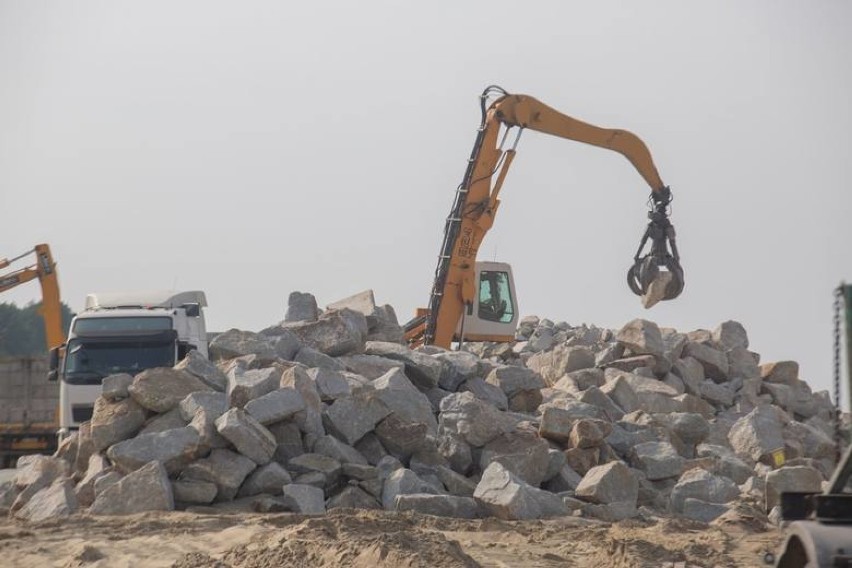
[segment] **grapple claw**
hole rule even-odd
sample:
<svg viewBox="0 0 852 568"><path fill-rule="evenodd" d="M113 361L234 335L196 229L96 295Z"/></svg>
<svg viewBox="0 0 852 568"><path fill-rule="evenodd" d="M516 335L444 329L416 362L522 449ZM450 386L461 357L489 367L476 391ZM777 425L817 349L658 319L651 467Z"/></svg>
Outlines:
<svg viewBox="0 0 852 568"><path fill-rule="evenodd" d="M643 236L633 264L627 274L628 285L635 294L641 296L646 307L650 307L662 300L670 300L679 296L684 286L684 277L675 241L675 230L668 218L667 207L672 199L667 187L660 197L652 195L656 208L649 213L650 222ZM650 239L652 248L648 254L640 256L642 250Z"/></svg>

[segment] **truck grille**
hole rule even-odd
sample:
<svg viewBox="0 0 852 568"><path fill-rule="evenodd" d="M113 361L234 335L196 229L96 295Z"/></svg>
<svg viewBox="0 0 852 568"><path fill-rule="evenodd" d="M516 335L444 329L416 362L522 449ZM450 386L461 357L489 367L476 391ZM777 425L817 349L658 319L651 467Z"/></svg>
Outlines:
<svg viewBox="0 0 852 568"><path fill-rule="evenodd" d="M87 421L91 419L93 414L93 406L89 405L73 405L72 408L72 418L75 423L79 423Z"/></svg>

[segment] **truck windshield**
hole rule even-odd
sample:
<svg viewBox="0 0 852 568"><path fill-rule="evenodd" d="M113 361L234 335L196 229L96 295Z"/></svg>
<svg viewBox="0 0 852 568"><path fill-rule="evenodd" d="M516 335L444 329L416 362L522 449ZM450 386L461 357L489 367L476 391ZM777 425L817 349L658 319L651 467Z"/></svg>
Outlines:
<svg viewBox="0 0 852 568"><path fill-rule="evenodd" d="M78 334L83 333L116 332L145 331L155 331L172 329L172 320L168 317L89 317L77 319L74 324L73 332Z"/></svg>
<svg viewBox="0 0 852 568"><path fill-rule="evenodd" d="M157 367L172 367L175 363L175 342L158 339L141 339L136 340L104 341L87 341L83 339L73 339L69 341L66 352L64 378L69 384L99 384L105 376L118 373L127 373L134 375L146 369Z"/></svg>

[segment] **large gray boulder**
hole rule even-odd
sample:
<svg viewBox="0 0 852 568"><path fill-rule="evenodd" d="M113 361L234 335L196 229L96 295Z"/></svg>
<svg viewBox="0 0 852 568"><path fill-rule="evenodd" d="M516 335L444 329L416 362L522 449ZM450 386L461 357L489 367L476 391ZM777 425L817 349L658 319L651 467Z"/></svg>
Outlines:
<svg viewBox="0 0 852 568"><path fill-rule="evenodd" d="M126 373L119 373L105 377L102 382L101 387L101 396L110 401L117 401L129 397L128 387L133 383L133 376Z"/></svg>
<svg viewBox="0 0 852 568"><path fill-rule="evenodd" d="M394 343L369 341L366 345L366 354L379 356L389 359L402 362L405 366L405 375L417 386L424 389L432 388L437 386L443 373L444 363L438 358L416 351L411 350L406 346Z"/></svg>
<svg viewBox="0 0 852 568"><path fill-rule="evenodd" d="M317 320L320 314L316 299L312 294L295 291L290 293L288 300L288 304L284 319L285 322L313 322Z"/></svg>
<svg viewBox="0 0 852 568"><path fill-rule="evenodd" d="M447 351L433 356L444 363L442 375L439 380L440 387L450 392L456 392L460 388L461 384L470 379L481 377L484 371L483 364L480 358L471 353L463 351Z"/></svg>
<svg viewBox="0 0 852 568"><path fill-rule="evenodd" d="M421 422L410 422L400 418L393 412L375 427L375 435L388 452L400 460L406 461L416 452L422 450L426 446L429 433L427 425Z"/></svg>
<svg viewBox="0 0 852 568"><path fill-rule="evenodd" d="M615 339L629 349L635 355L651 354L657 357L662 357L664 353L665 348L661 332L658 326L653 322L641 319L634 319L623 326L617 333Z"/></svg>
<svg viewBox="0 0 852 568"><path fill-rule="evenodd" d="M174 497L172 487L166 470L160 462L152 461L139 468L107 488L97 496L89 511L92 515L126 515L149 511L165 511L174 510Z"/></svg>
<svg viewBox="0 0 852 568"><path fill-rule="evenodd" d="M480 467L484 472L491 463L496 462L501 464L508 470L530 485L538 487L546 477L548 465L550 459L548 443L531 432L519 431L501 434L489 442L482 448L480 460Z"/></svg>
<svg viewBox="0 0 852 568"><path fill-rule="evenodd" d="M503 365L492 370L488 375L486 381L491 384L500 387L509 399L521 391L538 390L546 386L544 381L539 374L528 368L508 365Z"/></svg>
<svg viewBox="0 0 852 568"><path fill-rule="evenodd" d="M274 454L277 447L277 443L273 434L248 413L238 408L232 408L217 419L215 423L217 430L221 436L231 442L238 451L259 465L263 465L269 462Z"/></svg>
<svg viewBox="0 0 852 568"><path fill-rule="evenodd" d="M437 433L437 422L432 411L432 406L428 398L411 383L402 371L394 369L372 382L377 397L401 420L408 422L425 424L428 432L433 435Z"/></svg>
<svg viewBox="0 0 852 568"><path fill-rule="evenodd" d="M211 416L214 420L228 410L228 403L226 394L222 392L196 392L189 395L179 403L179 411L183 420L190 421L195 417L196 413L200 410Z"/></svg>
<svg viewBox="0 0 852 568"><path fill-rule="evenodd" d="M352 388L346 376L341 371L324 368L311 368L307 372L314 382L318 393L323 402L331 403L333 401L351 394Z"/></svg>
<svg viewBox="0 0 852 568"><path fill-rule="evenodd" d="M101 451L116 443L129 438L138 432L144 424L146 419L146 410L134 400L129 398L112 402L102 395L96 399L91 424L91 430L92 442L96 451Z"/></svg>
<svg viewBox="0 0 852 568"><path fill-rule="evenodd" d="M784 424L780 418L777 410L769 406L759 406L733 424L727 436L729 443L736 453L753 461L763 461L770 464L772 452L785 448L785 443L782 435Z"/></svg>
<svg viewBox="0 0 852 568"><path fill-rule="evenodd" d="M173 494L175 502L189 504L211 504L215 499L218 491L217 486L213 483L203 481L187 480L176 480L171 482Z"/></svg>
<svg viewBox="0 0 852 568"><path fill-rule="evenodd" d="M164 413L178 406L181 401L189 394L195 392L213 390L209 386L188 372L169 368L152 368L144 371L137 375L128 389L131 396L138 404L147 409L159 413Z"/></svg>
<svg viewBox="0 0 852 568"><path fill-rule="evenodd" d="M494 406L498 409L504 411L508 410L509 406L509 401L506 395L501 388L478 377L474 377L464 382L459 388L459 392L471 392L478 398Z"/></svg>
<svg viewBox="0 0 852 568"><path fill-rule="evenodd" d="M144 434L118 443L110 447L107 452L107 456L114 465L123 472L128 473L138 469L153 461L158 462L168 473L173 474L177 473L203 452L199 434L194 428L184 427L150 434Z"/></svg>
<svg viewBox="0 0 852 568"><path fill-rule="evenodd" d="M793 361L780 361L767 363L760 365L760 374L762 379L768 383L772 383L785 384L789 386L793 386L798 382L799 374L799 366L797 362Z"/></svg>
<svg viewBox="0 0 852 568"><path fill-rule="evenodd" d="M336 495L328 500L326 504L327 511L338 508L361 509L369 509L374 510L382 508L375 497L360 487L349 485Z"/></svg>
<svg viewBox="0 0 852 568"><path fill-rule="evenodd" d="M297 513L313 515L322 514L326 512L325 502L323 490L309 485L293 483L282 486L282 492L283 496L282 501L287 505L289 509Z"/></svg>
<svg viewBox="0 0 852 568"><path fill-rule="evenodd" d="M298 391L305 402L305 410L295 413L293 420L298 426L300 430L306 434L317 436L321 436L325 434L322 417L323 405L315 383L306 370L298 365L284 370L279 383L280 388L292 388Z"/></svg>
<svg viewBox="0 0 852 568"><path fill-rule="evenodd" d="M765 493L766 511L770 511L773 507L780 504L781 494L785 492L820 492L822 488L822 475L815 468L807 466L786 466L769 472L766 476Z"/></svg>
<svg viewBox="0 0 852 568"><path fill-rule="evenodd" d="M560 497L552 493L531 486L507 469L500 462L492 462L483 473L482 477L475 490L474 497L490 515L506 520L520 520L546 518L568 514L568 509Z"/></svg>
<svg viewBox="0 0 852 568"><path fill-rule="evenodd" d="M683 352L684 356L694 357L702 366L707 377L717 382L724 382L728 380L729 365L727 356L725 352L714 348L707 344L690 341L686 345Z"/></svg>
<svg viewBox="0 0 852 568"><path fill-rule="evenodd" d="M483 446L501 434L513 431L517 424L516 420L468 392L450 394L441 401L440 426L446 431L464 440L472 446L479 447Z"/></svg>
<svg viewBox="0 0 852 568"><path fill-rule="evenodd" d="M720 323L712 333L712 340L726 350L741 348L745 349L749 347L749 342L746 330L741 323L731 320Z"/></svg>
<svg viewBox="0 0 852 568"><path fill-rule="evenodd" d="M306 408L306 404L300 392L292 388L280 388L247 402L244 407L245 412L260 423L266 425L287 419Z"/></svg>
<svg viewBox="0 0 852 568"><path fill-rule="evenodd" d="M289 325L288 329L297 336L302 343L330 356L335 357L355 353L363 352L368 330L367 322L364 315L348 308L338 310L332 310L320 316L318 320L310 322L300 322Z"/></svg>
<svg viewBox="0 0 852 568"><path fill-rule="evenodd" d="M314 445L313 450L315 453L324 455L334 459L343 464L355 464L367 466L368 462L366 458L353 447L343 442L332 436L327 435L318 438Z"/></svg>
<svg viewBox="0 0 852 568"><path fill-rule="evenodd" d="M305 453L290 460L287 465L289 471L292 471L295 475L312 474L317 473L322 475L322 487L331 487L337 484L340 479L342 471L342 464L337 460L328 456L316 453Z"/></svg>
<svg viewBox="0 0 852 568"><path fill-rule="evenodd" d="M577 497L593 503L604 504L627 502L635 503L638 497L639 486L638 480L627 466L619 461L613 461L602 465L593 467L587 471L576 488L575 493Z"/></svg>
<svg viewBox="0 0 852 568"><path fill-rule="evenodd" d="M188 421L184 420L181 414L179 406L165 413L153 415L146 421L144 427L139 431L137 435L142 435L162 432L168 430L184 427L188 425Z"/></svg>
<svg viewBox="0 0 852 568"><path fill-rule="evenodd" d="M268 337L257 333L235 329L231 329L218 335L210 343L208 349L212 361L226 360L249 355L254 355L263 360L270 362L275 361L278 357L273 341Z"/></svg>
<svg viewBox="0 0 852 568"><path fill-rule="evenodd" d="M395 500L395 511L413 511L423 514L442 517L470 519L474 519L480 517L480 508L476 500L471 497L466 497L451 495L436 495L428 494L398 494Z"/></svg>
<svg viewBox="0 0 852 568"><path fill-rule="evenodd" d="M56 480L50 485L36 492L27 502L24 506L15 513L15 518L29 522L36 523L47 520L54 520L70 516L78 507L73 483L70 479L62 478Z"/></svg>
<svg viewBox="0 0 852 568"><path fill-rule="evenodd" d="M227 382L225 374L210 360L196 350L192 350L174 368L191 374L216 391L221 392L225 390Z"/></svg>
<svg viewBox="0 0 852 568"><path fill-rule="evenodd" d="M685 461L671 444L667 442L645 442L634 446L630 453L631 465L644 472L647 479L654 481L670 478L675 478L680 476Z"/></svg>
<svg viewBox="0 0 852 568"><path fill-rule="evenodd" d="M258 369L244 369L236 365L229 372L227 376L227 389L228 403L229 407L243 408L249 401L269 393L279 388L284 370L278 366L274 366Z"/></svg>
<svg viewBox="0 0 852 568"><path fill-rule="evenodd" d="M396 509L396 500L399 495L408 494L438 494L439 492L436 487L420 478L416 473L409 469L401 468L393 471L385 481L382 493L382 504L385 509L391 511Z"/></svg>
<svg viewBox="0 0 852 568"><path fill-rule="evenodd" d="M719 476L700 468L694 468L682 474L676 485L671 490L670 498L672 509L679 514L683 512L686 499L691 498L699 499L707 502L720 504L729 502L739 497L739 488L732 480L725 477Z"/></svg>
<svg viewBox="0 0 852 568"><path fill-rule="evenodd" d="M405 368L405 363L378 355L358 354L339 357L336 359L343 364L348 371L355 373L371 380L378 378L394 368Z"/></svg>
<svg viewBox="0 0 852 568"><path fill-rule="evenodd" d="M547 384L554 384L566 374L575 371L595 367L595 356L592 350L586 347L560 345L552 350L539 352L530 357L527 362L528 367L539 374Z"/></svg>
<svg viewBox="0 0 852 568"><path fill-rule="evenodd" d="M267 464L259 467L250 474L241 487L238 493L240 497L262 494L276 495L280 494L283 486L292 482L292 478L289 472L276 462L270 462Z"/></svg>
<svg viewBox="0 0 852 568"><path fill-rule="evenodd" d="M229 501L234 498L245 479L257 466L255 462L246 457L227 449L214 449L207 458L197 460L185 468L180 477L184 480L194 480L214 483L217 487L217 501Z"/></svg>
<svg viewBox="0 0 852 568"><path fill-rule="evenodd" d="M377 424L391 413L392 411L381 399L375 391L365 390L348 397L338 399L326 409L323 416L328 428L349 445L353 445L370 432L374 430Z"/></svg>

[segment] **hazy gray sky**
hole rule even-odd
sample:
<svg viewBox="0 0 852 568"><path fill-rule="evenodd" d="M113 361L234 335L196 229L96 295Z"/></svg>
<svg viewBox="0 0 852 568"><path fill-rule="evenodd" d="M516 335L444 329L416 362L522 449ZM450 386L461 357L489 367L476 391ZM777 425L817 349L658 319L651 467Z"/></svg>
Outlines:
<svg viewBox="0 0 852 568"><path fill-rule="evenodd" d="M852 33L852 3L843 1L465 2L112 2L0 2L0 256L10 256L41 242L50 242L59 265L63 299L79 310L88 291L178 288L207 291L209 329L258 329L282 319L289 291L310 291L323 303L372 287L379 302L393 304L403 321L427 301L444 222L479 124L478 94L490 83L533 96L567 114L598 125L632 130L645 140L675 197L673 217L687 277L682 297L646 312L625 284L625 274L645 225L647 187L625 159L613 153L532 132L525 133L502 195L503 205L480 255L513 263L522 313L616 328L637 316L688 332L734 318L744 324L762 360L795 359L814 389L830 388L833 287L852 276ZM3 295L0 301L26 302L40 298L36 283Z"/></svg>

